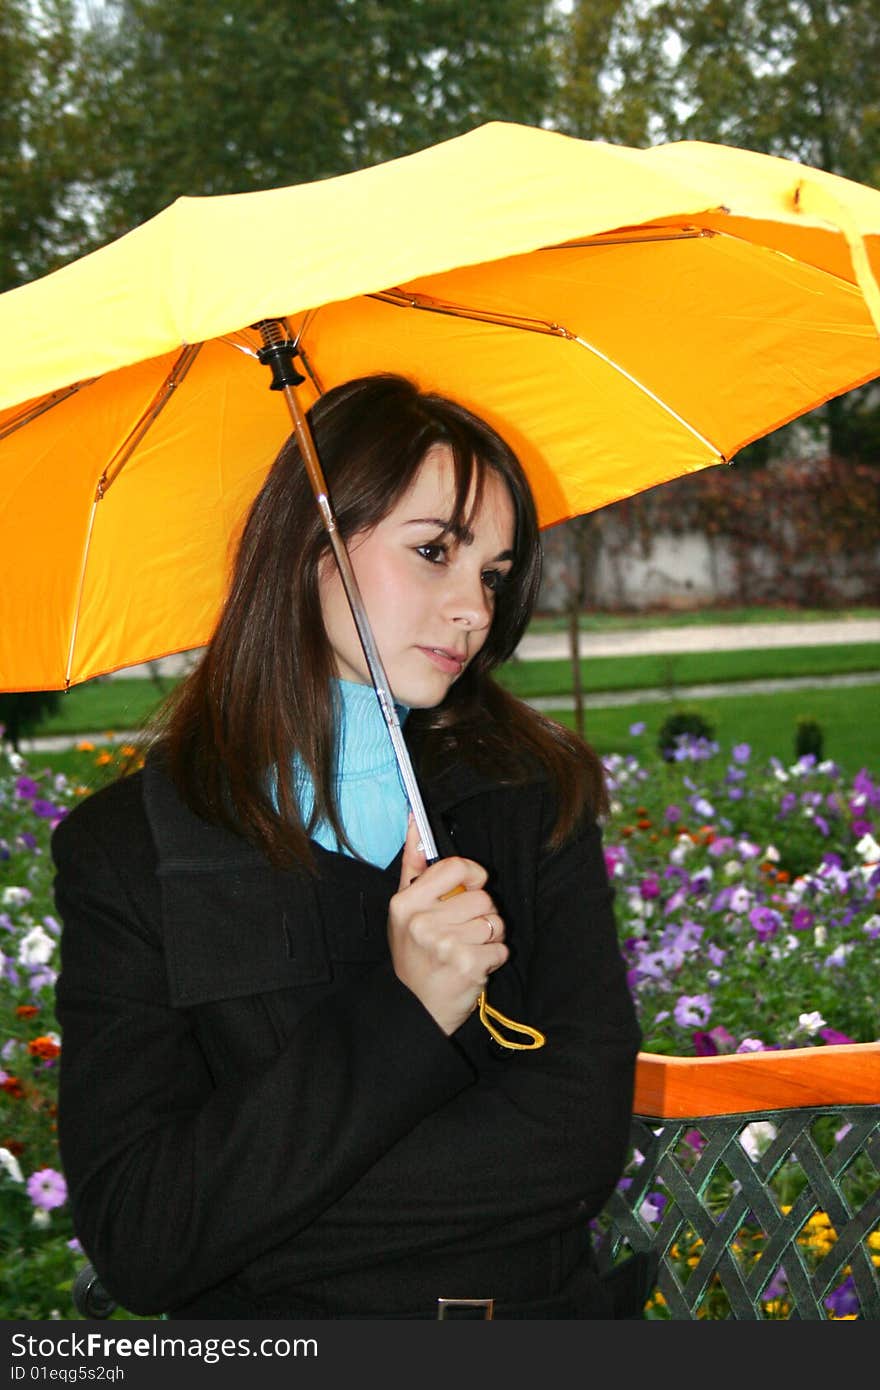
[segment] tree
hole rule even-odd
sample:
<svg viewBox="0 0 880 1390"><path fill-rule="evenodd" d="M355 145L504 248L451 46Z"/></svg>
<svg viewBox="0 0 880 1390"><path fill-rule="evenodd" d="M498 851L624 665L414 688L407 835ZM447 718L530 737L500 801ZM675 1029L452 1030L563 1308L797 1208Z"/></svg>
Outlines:
<svg viewBox="0 0 880 1390"><path fill-rule="evenodd" d="M83 77L79 59L78 36L73 0L45 0L38 5L28 0L4 0L0 7L0 70L5 74L0 89L0 293L50 270L88 248L94 236L93 217L83 177L86 131L79 107L79 94Z"/></svg>
<svg viewBox="0 0 880 1390"><path fill-rule="evenodd" d="M570 15L558 109L561 125L576 135L644 146L668 140L706 140L788 157L876 187L880 186L880 12L876 0L596 0L578 0ZM831 453L877 462L880 419L876 387L868 386L836 399L808 418L827 427ZM750 453L752 459L772 456L779 441L772 439Z"/></svg>
<svg viewBox="0 0 880 1390"><path fill-rule="evenodd" d="M146 219L182 194L223 194L309 181L353 170L421 148L495 117L539 123L552 89L544 4L534 0L486 0L475 8L459 0L303 0L294 5L267 6L263 0L187 0L111 0L93 21L87 42L92 81L87 114L103 134L90 169L106 211L106 231L113 236Z"/></svg>

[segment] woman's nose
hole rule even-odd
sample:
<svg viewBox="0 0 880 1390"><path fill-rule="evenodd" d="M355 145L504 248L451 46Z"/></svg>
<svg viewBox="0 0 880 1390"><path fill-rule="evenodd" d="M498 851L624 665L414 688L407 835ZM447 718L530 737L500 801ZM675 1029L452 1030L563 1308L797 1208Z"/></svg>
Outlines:
<svg viewBox="0 0 880 1390"><path fill-rule="evenodd" d="M462 627L471 630L484 630L491 624L493 608L490 594L483 582L482 577L478 576L476 582L461 577L452 585L447 604L447 613L453 622Z"/></svg>

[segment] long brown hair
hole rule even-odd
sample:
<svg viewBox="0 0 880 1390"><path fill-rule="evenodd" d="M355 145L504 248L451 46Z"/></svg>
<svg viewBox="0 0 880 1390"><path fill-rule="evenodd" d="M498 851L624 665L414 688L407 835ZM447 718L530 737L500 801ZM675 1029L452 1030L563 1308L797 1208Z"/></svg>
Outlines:
<svg viewBox="0 0 880 1390"><path fill-rule="evenodd" d="M163 708L151 731L182 797L199 816L234 829L261 848L275 865L312 864L308 835L323 818L346 844L334 790L336 714L332 695L335 670L319 602L318 569L330 545L303 466L296 436L289 436L251 507L238 545L230 588L214 634L200 661ZM541 578L541 548L534 501L524 472L510 448L490 426L452 399L420 391L410 379L377 373L327 391L309 411L309 420L344 541L373 527L387 515L412 482L428 450L437 443L450 447L457 485L451 525L466 523L468 507L476 507L487 469L502 477L512 498L515 517L514 557L510 573L498 594L491 628L483 647L437 709L411 711L406 731L424 773L458 755L505 782L521 782L545 768L557 790L559 811L551 843L561 843L586 805L598 816L608 810L602 763L575 734L514 699L492 679L490 672L512 655L531 617ZM277 769L291 769L296 754L311 777L316 795L311 819L303 824L291 776L274 776Z"/></svg>

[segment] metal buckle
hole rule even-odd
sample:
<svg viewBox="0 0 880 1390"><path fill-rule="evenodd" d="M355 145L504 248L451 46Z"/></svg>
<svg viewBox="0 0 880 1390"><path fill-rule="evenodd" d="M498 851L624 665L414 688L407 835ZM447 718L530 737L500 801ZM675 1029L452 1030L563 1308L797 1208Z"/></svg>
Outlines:
<svg viewBox="0 0 880 1390"><path fill-rule="evenodd" d="M455 1320L455 1314L450 1318L450 1309L484 1309L479 1318L486 1320L494 1320L494 1298L457 1299L441 1298L437 1300L438 1309L437 1314L438 1320ZM467 1318L466 1312L463 1320Z"/></svg>

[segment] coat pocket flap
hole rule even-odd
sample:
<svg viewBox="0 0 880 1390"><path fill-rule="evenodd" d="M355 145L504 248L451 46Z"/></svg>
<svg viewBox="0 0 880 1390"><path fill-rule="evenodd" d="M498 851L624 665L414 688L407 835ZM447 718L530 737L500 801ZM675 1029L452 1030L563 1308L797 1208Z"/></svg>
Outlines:
<svg viewBox="0 0 880 1390"><path fill-rule="evenodd" d="M171 1004L178 1007L316 984L330 980L330 967L313 889L299 882L295 896L287 897L276 875L248 864L226 867L223 871L170 868L161 869L165 948Z"/></svg>

